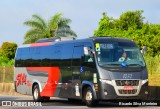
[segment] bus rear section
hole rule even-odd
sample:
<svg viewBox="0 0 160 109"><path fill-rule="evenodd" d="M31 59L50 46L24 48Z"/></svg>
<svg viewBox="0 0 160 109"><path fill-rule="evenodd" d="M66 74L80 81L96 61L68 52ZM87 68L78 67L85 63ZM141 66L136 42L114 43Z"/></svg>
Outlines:
<svg viewBox="0 0 160 109"><path fill-rule="evenodd" d="M50 60L50 56L56 51L52 50L54 51L51 50L54 49L51 45L52 42L45 42L43 43L39 43L24 45L18 48L16 53L15 60L14 79L15 91L20 93L22 94L33 95L34 102L35 101L39 101L48 100L53 96L57 96L56 90L57 91L58 91L57 87L58 87L60 79L60 70L56 62L52 63ZM53 64L55 65L50 65ZM54 75L53 73L54 71Z"/></svg>
<svg viewBox="0 0 160 109"><path fill-rule="evenodd" d="M14 77L15 87L16 91L23 94L27 94L32 95L35 101L49 100L51 96L58 97L67 98L72 101L76 99L84 101L88 106L92 106L96 105L100 101L105 100L109 101L118 100L142 100L147 98L148 92L147 88L148 84L148 76L146 66L143 58L138 48L134 42L130 40L126 39L113 38L107 37L97 37L71 41L49 42L45 42L26 45L17 49L15 60L15 72Z"/></svg>

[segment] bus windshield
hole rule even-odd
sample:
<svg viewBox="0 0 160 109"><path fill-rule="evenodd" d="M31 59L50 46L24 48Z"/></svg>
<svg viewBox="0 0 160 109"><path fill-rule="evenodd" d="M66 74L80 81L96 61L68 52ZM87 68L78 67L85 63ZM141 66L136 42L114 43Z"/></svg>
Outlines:
<svg viewBox="0 0 160 109"><path fill-rule="evenodd" d="M120 43L116 42L118 43L96 43L95 46L98 63L100 66L109 67L145 67L145 63L143 58L140 52L140 51L137 46L134 45L136 44L131 45L133 44L122 42L124 43Z"/></svg>

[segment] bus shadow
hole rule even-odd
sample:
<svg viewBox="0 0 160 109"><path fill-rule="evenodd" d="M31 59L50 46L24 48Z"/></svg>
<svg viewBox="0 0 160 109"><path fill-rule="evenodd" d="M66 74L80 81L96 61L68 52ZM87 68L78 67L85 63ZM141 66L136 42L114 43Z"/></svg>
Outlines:
<svg viewBox="0 0 160 109"><path fill-rule="evenodd" d="M85 103L79 100L71 101L73 102L66 100L51 100L47 102L42 102L42 106L86 106ZM139 107L137 106L131 106L125 105L127 106L123 105L119 105L119 103L118 102L114 103L116 102L98 102L100 103L96 106L93 107L97 108L101 108L108 107L112 108L117 107L115 108L122 107L126 108L135 107ZM145 107L144 105L143 107Z"/></svg>
<svg viewBox="0 0 160 109"><path fill-rule="evenodd" d="M46 101L42 102L43 107L44 106L86 106L84 105L86 104L81 101L77 101L77 100L70 102L72 101L64 100L51 100L49 101L48 101L44 102Z"/></svg>

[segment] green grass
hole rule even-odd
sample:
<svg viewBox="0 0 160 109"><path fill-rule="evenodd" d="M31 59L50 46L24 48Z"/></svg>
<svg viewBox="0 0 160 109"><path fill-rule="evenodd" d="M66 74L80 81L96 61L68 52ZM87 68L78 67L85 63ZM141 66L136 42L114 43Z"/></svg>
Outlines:
<svg viewBox="0 0 160 109"><path fill-rule="evenodd" d="M160 74L151 74L153 75L149 74L148 76L149 82L149 86L160 86Z"/></svg>
<svg viewBox="0 0 160 109"><path fill-rule="evenodd" d="M152 75L153 74L160 74L160 56L157 56L153 57L145 55L144 58L147 66L148 72L148 73Z"/></svg>
<svg viewBox="0 0 160 109"><path fill-rule="evenodd" d="M157 56L153 57L145 55L144 58L147 65L148 73L149 85L152 86L160 86L160 56Z"/></svg>

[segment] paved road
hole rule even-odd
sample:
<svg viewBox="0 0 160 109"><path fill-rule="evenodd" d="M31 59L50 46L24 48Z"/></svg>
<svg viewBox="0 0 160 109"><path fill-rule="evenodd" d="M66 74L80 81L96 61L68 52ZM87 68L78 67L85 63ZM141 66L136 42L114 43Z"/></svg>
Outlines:
<svg viewBox="0 0 160 109"><path fill-rule="evenodd" d="M67 99L55 98L51 98L50 102L44 102L36 104L31 104L34 105L39 105L37 106L31 107L30 105L28 108L28 103L32 102L32 98L31 96L25 97L19 97L21 96L17 97L5 96L0 96L0 109L26 109L30 108L31 109L52 109L50 108L55 109L88 109L88 107L83 103L79 101L72 102L68 102L68 100ZM104 102L100 102L100 104L95 108L106 109L104 108L111 109L111 108L118 109L130 108L134 109L145 108L153 109L151 108L157 108L155 109L159 108L160 109L160 107L156 106L141 106L137 107L125 106L119 106L118 103L114 103L108 102L109 103ZM2 106L2 101L4 104L4 101L8 101L11 100L11 104L12 106ZM23 107L23 108L20 106L17 107L16 105L19 105L18 103L27 103L27 106ZM14 104L16 106L13 106ZM22 104L20 104L21 106ZM22 105L26 105L24 104ZM41 105L43 106L40 106Z"/></svg>

